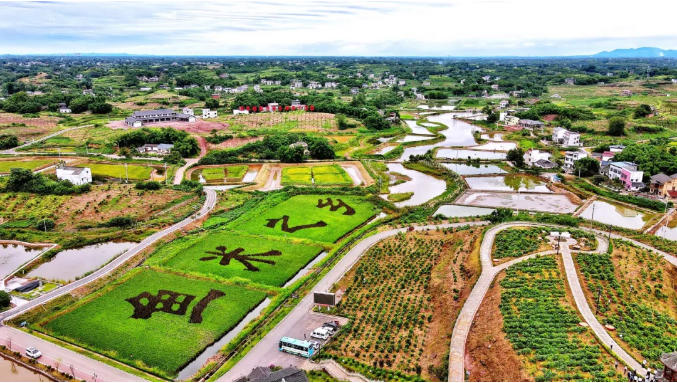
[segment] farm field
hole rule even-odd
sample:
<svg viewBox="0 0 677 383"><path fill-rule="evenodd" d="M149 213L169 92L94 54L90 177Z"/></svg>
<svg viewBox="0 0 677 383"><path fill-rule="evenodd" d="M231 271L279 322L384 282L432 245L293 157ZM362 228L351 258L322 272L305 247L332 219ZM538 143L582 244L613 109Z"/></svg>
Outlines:
<svg viewBox="0 0 677 383"><path fill-rule="evenodd" d="M44 166L52 163L56 163L56 161L51 159L32 159L28 160L0 160L0 173L9 173L12 168L19 168L33 170Z"/></svg>
<svg viewBox="0 0 677 383"><path fill-rule="evenodd" d="M90 167L93 176L100 176L108 178L125 178L127 174L130 180L149 180L152 171L152 167L131 164L127 166L127 170L125 170L125 165L121 163L117 164L100 163L86 162L87 163L77 165L82 166Z"/></svg>
<svg viewBox="0 0 677 383"><path fill-rule="evenodd" d="M9 134L18 136L20 142L23 142L24 140L37 139L49 134L56 132L62 129L57 125L59 119L57 117L43 116L36 118L25 117L19 114L9 113L0 113L0 135L7 135Z"/></svg>
<svg viewBox="0 0 677 383"><path fill-rule="evenodd" d="M599 310L597 316L601 323L609 323L617 329L609 332L616 342L633 355L636 360L647 360L650 367L660 369L664 366L658 361L662 352L673 352L677 346L677 292L677 269L659 255L622 240L613 240L613 254L575 254L574 258L582 277L581 282L591 307L596 309L599 295Z"/></svg>
<svg viewBox="0 0 677 383"><path fill-rule="evenodd" d="M282 168L282 176L281 183L286 186L290 185L305 186L313 185L312 180L314 178L316 186L349 186L353 185L352 179L343 168L336 164L330 165L321 165L306 167L298 166Z"/></svg>
<svg viewBox="0 0 677 383"><path fill-rule="evenodd" d="M218 181L223 182L225 178L225 170L222 168L205 168L207 169L203 169L201 173L203 178L208 182L216 182Z"/></svg>
<svg viewBox="0 0 677 383"><path fill-rule="evenodd" d="M230 166L226 168L226 175L227 181L232 182L234 182L241 181L243 177L244 177L248 170L248 166L244 165L239 165L237 166Z"/></svg>
<svg viewBox="0 0 677 383"><path fill-rule="evenodd" d="M367 375L371 379L379 381L410 381L421 378L428 381L446 381L446 362L448 357L450 337L456 317L479 275L480 270L477 244L482 232L481 228L400 234L380 242L369 250L342 280L338 282L336 288L346 291L337 309L337 315L354 318L350 328L330 343L323 352L345 365Z"/></svg>
<svg viewBox="0 0 677 383"><path fill-rule="evenodd" d="M169 378L207 346L220 337L236 324L265 297L266 293L237 286L226 285L210 280L198 280L150 269L136 269L107 289L81 301L41 324L48 333L110 357Z"/></svg>
<svg viewBox="0 0 677 383"><path fill-rule="evenodd" d="M100 127L91 127L72 130L68 131L56 136L22 149L20 151L55 152L60 148L62 152L95 153L111 154L115 152L114 139L125 132L121 130L115 130L102 126Z"/></svg>
<svg viewBox="0 0 677 383"><path fill-rule="evenodd" d="M257 234L295 238L299 238L328 243L333 243L346 234L379 212L377 208L362 197L335 195L298 195L290 198L272 207L261 207L242 218L233 222L229 227L235 230L251 234Z"/></svg>
<svg viewBox="0 0 677 383"><path fill-rule="evenodd" d="M156 219L155 215L161 211L167 211L161 216L157 217L156 222L160 226L186 214L186 209L190 209L190 202L196 202L198 197L191 193L167 189L140 192L131 185L93 186L89 193L69 196L43 196L26 193L0 193L0 204L5 208L0 210L0 218L15 225L28 226L34 221L45 218L51 218L57 223L57 229L71 230L80 225L97 225L118 216L129 216L141 221Z"/></svg>
<svg viewBox="0 0 677 383"><path fill-rule="evenodd" d="M323 250L323 247L258 237L251 237L236 233L220 230L197 236L184 237L164 246L155 253L148 264L160 263L164 266L175 270L193 272L227 278L247 279L253 282L279 287L289 280L301 269Z"/></svg>
<svg viewBox="0 0 677 383"><path fill-rule="evenodd" d="M599 344L589 328L578 326L581 320L570 297L568 297L562 269L561 261L553 256L541 256L514 265L505 270L505 275L499 284L501 289L499 309L503 319L503 333L514 349L529 376L539 381L560 381L575 380L598 381L620 381L622 370L614 371L614 360ZM491 366L484 364L487 370L503 368L502 364ZM502 357L491 359L500 363Z"/></svg>
<svg viewBox="0 0 677 383"><path fill-rule="evenodd" d="M524 227L522 228L510 228L499 232L496 236L492 253L493 259L505 260L520 257L529 254L553 249L546 237L552 232L558 232L563 229L551 227ZM594 235L585 231L576 229L565 229L572 237L577 240L582 250L591 250L596 248L596 240Z"/></svg>

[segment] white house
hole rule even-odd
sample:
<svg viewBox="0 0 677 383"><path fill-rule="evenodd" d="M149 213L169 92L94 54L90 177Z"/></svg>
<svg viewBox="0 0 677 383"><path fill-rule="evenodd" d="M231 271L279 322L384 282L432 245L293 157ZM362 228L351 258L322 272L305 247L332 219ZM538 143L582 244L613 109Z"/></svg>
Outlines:
<svg viewBox="0 0 677 383"><path fill-rule="evenodd" d="M203 109L202 112L203 112L202 117L204 119L212 118L216 118L217 116L217 111L215 110L213 111L209 109Z"/></svg>
<svg viewBox="0 0 677 383"><path fill-rule="evenodd" d="M424 86L430 86L431 83L429 81L425 81L421 84Z"/></svg>
<svg viewBox="0 0 677 383"><path fill-rule="evenodd" d="M59 113L66 114L70 113L72 112L70 108L66 107L60 107L59 109Z"/></svg>
<svg viewBox="0 0 677 383"><path fill-rule="evenodd" d="M525 163L529 166L534 166L537 161L543 160L550 161L551 155L549 152L541 151L542 150L529 149L523 156Z"/></svg>
<svg viewBox="0 0 677 383"><path fill-rule="evenodd" d="M140 153L150 153L154 154L165 155L170 154L172 149L174 145L172 144L146 144L136 149Z"/></svg>
<svg viewBox="0 0 677 383"><path fill-rule="evenodd" d="M91 169L86 167L81 167L59 166L56 170L56 175L59 180L66 180L70 181L73 185L81 185L93 182L92 181L92 176Z"/></svg>
<svg viewBox="0 0 677 383"><path fill-rule="evenodd" d="M625 148L625 146L623 145L610 145L609 150L610 152L614 153L618 153L622 152Z"/></svg>
<svg viewBox="0 0 677 383"><path fill-rule="evenodd" d="M186 115L194 116L194 110L192 108L188 107L185 107L182 109L182 113Z"/></svg>
<svg viewBox="0 0 677 383"><path fill-rule="evenodd" d="M406 83L406 81L404 80L399 80L398 83L399 86L404 86Z"/></svg>
<svg viewBox="0 0 677 383"><path fill-rule="evenodd" d="M336 88L338 87L338 83L334 82L326 82L325 81L324 88L328 89L331 88Z"/></svg>
<svg viewBox="0 0 677 383"><path fill-rule="evenodd" d="M499 85L497 84L492 84L491 86L492 90L499 90Z"/></svg>
<svg viewBox="0 0 677 383"><path fill-rule="evenodd" d="M574 163L580 159L588 157L588 153L582 150L577 150L579 151L569 151L565 153L565 157L564 166L567 169L573 169L574 167Z"/></svg>
<svg viewBox="0 0 677 383"><path fill-rule="evenodd" d="M244 114L249 114L249 111L245 109L242 110L238 109L233 109L233 115Z"/></svg>
<svg viewBox="0 0 677 383"><path fill-rule="evenodd" d="M501 108L505 108L509 105L509 101L507 100L501 100L499 104L500 109Z"/></svg>
<svg viewBox="0 0 677 383"><path fill-rule="evenodd" d="M553 130L552 139L553 143L558 145L569 146L580 146L580 134L575 132L568 131L568 130L561 127L557 127Z"/></svg>

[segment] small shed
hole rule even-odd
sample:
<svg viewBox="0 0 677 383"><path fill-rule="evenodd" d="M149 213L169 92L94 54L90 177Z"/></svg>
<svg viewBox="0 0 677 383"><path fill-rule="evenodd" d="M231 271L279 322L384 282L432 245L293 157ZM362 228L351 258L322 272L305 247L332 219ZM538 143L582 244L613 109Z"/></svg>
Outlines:
<svg viewBox="0 0 677 383"><path fill-rule="evenodd" d="M663 353L660 358L660 360L664 365L663 380L669 382L677 382L677 351L672 353Z"/></svg>

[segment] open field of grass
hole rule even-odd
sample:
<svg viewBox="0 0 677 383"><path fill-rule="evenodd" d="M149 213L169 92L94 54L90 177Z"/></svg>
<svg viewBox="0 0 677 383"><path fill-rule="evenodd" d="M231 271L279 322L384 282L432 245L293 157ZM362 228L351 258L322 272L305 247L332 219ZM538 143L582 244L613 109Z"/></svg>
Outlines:
<svg viewBox="0 0 677 383"><path fill-rule="evenodd" d="M233 222L229 227L235 230L253 234L299 238L328 243L334 242L379 212L377 208L362 197L334 195L298 195L272 207L262 207Z"/></svg>
<svg viewBox="0 0 677 383"><path fill-rule="evenodd" d="M303 267L322 251L322 247L296 243L290 241L274 240L263 237L255 237L227 231L213 231L203 235L187 237L174 241L158 250L150 261L152 263L161 262L163 266L181 271L194 272L226 278L238 278L247 279L253 282L275 286L281 286L290 279Z"/></svg>
<svg viewBox="0 0 677 383"><path fill-rule="evenodd" d="M33 170L51 163L55 163L56 161L48 159L42 160L0 160L0 173L9 173L12 168L19 168Z"/></svg>
<svg viewBox="0 0 677 383"><path fill-rule="evenodd" d="M126 132L121 129L113 129L103 126L77 129L68 131L62 134L48 139L22 149L23 151L34 152L55 152L60 148L62 152L95 153L111 154L116 151L115 138Z"/></svg>
<svg viewBox="0 0 677 383"><path fill-rule="evenodd" d="M104 292L86 298L42 325L52 335L77 344L115 359L170 378L202 350L232 328L251 310L265 298L266 293L235 286L226 285L210 280L197 280L149 269L137 269L118 281Z"/></svg>
<svg viewBox="0 0 677 383"><path fill-rule="evenodd" d="M90 167L93 176L102 176L108 178L124 178L128 175L129 180L148 180L152 171L152 167L137 165L128 165L126 171L124 163L116 164L100 163L88 162L78 166L83 166Z"/></svg>

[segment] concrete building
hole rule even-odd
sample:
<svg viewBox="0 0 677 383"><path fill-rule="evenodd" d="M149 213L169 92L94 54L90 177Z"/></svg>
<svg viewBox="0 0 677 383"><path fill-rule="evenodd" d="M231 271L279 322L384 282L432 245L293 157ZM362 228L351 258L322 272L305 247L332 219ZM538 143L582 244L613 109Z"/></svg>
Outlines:
<svg viewBox="0 0 677 383"><path fill-rule="evenodd" d="M553 129L552 139L553 143L557 145L568 146L581 146L580 139L580 134L576 132L569 131L561 127L557 127Z"/></svg>
<svg viewBox="0 0 677 383"><path fill-rule="evenodd" d="M86 167L78 167L62 166L58 166L56 170L57 179L70 181L73 185L80 185L87 184L92 182L92 176L91 169Z"/></svg>
<svg viewBox="0 0 677 383"><path fill-rule="evenodd" d="M677 198L677 173L670 176L663 173L660 173L650 177L650 194L658 195L664 198L666 197L673 198L671 199Z"/></svg>
<svg viewBox="0 0 677 383"><path fill-rule="evenodd" d="M588 153L582 150L577 150L579 151L567 151L565 154L564 168L568 170L572 170L574 167L575 162L583 158L584 158L588 157Z"/></svg>
<svg viewBox="0 0 677 383"><path fill-rule="evenodd" d="M217 116L217 112L216 110L204 109L202 111L202 118L205 119L212 118L216 118Z"/></svg>
<svg viewBox="0 0 677 383"><path fill-rule="evenodd" d="M148 123L178 121L195 122L195 117L191 115L179 113L171 109L158 109L160 110L137 111L130 117L125 118L125 125L133 127L140 127Z"/></svg>
<svg viewBox="0 0 677 383"><path fill-rule="evenodd" d="M515 126L519 125L520 120L518 117L509 115L506 115L504 119L505 123L505 125L511 126Z"/></svg>
<svg viewBox="0 0 677 383"><path fill-rule="evenodd" d="M186 115L193 116L194 116L194 110L192 108L188 107L184 107L182 110L182 113Z"/></svg>
<svg viewBox="0 0 677 383"><path fill-rule="evenodd" d="M543 151L534 149L529 149L523 156L526 165L530 166L534 166L537 161L544 160L549 161L552 155L548 152Z"/></svg>
<svg viewBox="0 0 677 383"><path fill-rule="evenodd" d="M165 155L170 154L172 149L174 145L172 144L146 144L136 149L140 153L148 153L161 155Z"/></svg>
<svg viewBox="0 0 677 383"><path fill-rule="evenodd" d="M519 121L519 125L527 129L543 129L544 125L544 123L540 121L525 119L520 119Z"/></svg>
<svg viewBox="0 0 677 383"><path fill-rule="evenodd" d="M607 176L611 179L620 179L626 190L636 191L644 187L644 183L642 182L643 176L643 172L638 170L638 166L636 164L629 162L610 162Z"/></svg>

